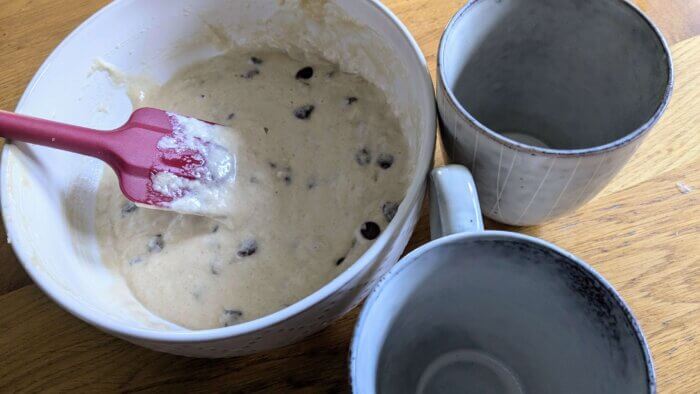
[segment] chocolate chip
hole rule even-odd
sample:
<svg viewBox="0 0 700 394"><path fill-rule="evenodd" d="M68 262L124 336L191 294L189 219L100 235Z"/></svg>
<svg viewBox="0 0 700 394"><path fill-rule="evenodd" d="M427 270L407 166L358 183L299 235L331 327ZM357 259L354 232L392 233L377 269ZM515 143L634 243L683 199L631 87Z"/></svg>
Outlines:
<svg viewBox="0 0 700 394"><path fill-rule="evenodd" d="M268 164L271 167L269 168L275 169L277 168L277 164L273 162L269 161Z"/></svg>
<svg viewBox="0 0 700 394"><path fill-rule="evenodd" d="M304 105L294 110L294 116L299 119L303 120L308 119L311 115L315 108L315 106L311 105Z"/></svg>
<svg viewBox="0 0 700 394"><path fill-rule="evenodd" d="M307 182L307 189L310 190L314 189L317 185L317 183L315 179L309 179Z"/></svg>
<svg viewBox="0 0 700 394"><path fill-rule="evenodd" d="M263 128L265 133L268 134L269 132L269 128L267 127L265 127Z"/></svg>
<svg viewBox="0 0 700 394"><path fill-rule="evenodd" d="M248 257L254 255L257 251L258 246L256 241L254 240L246 240L241 243L241 244L237 253L237 257L243 258Z"/></svg>
<svg viewBox="0 0 700 394"><path fill-rule="evenodd" d="M370 151L366 148L362 148L356 153L355 158L357 163L361 166L366 166L370 163L372 159Z"/></svg>
<svg viewBox="0 0 700 394"><path fill-rule="evenodd" d="M206 95L202 94L201 93L200 98L204 99L205 97L206 99Z"/></svg>
<svg viewBox="0 0 700 394"><path fill-rule="evenodd" d="M347 97L346 99L346 103L347 105L351 105L358 101L358 98L356 97Z"/></svg>
<svg viewBox="0 0 700 394"><path fill-rule="evenodd" d="M383 153L378 156L377 163L377 165L381 168L386 170L387 169L391 168L394 163L395 160L393 155L387 153Z"/></svg>
<svg viewBox="0 0 700 394"><path fill-rule="evenodd" d="M231 112L233 113L230 113L227 117L228 120L232 120L235 116L235 113Z"/></svg>
<svg viewBox="0 0 700 394"><path fill-rule="evenodd" d="M291 167L286 166L288 167L281 168L278 172L277 170L276 176L277 178L283 180L287 185L291 185L292 183L292 171ZM274 169L278 168L276 164L273 168Z"/></svg>
<svg viewBox="0 0 700 394"><path fill-rule="evenodd" d="M251 79L260 74L260 73L259 69L255 68L248 71L244 74L241 75L242 78L247 79Z"/></svg>
<svg viewBox="0 0 700 394"><path fill-rule="evenodd" d="M336 266L340 266L344 262L346 258L344 257L341 258L336 261Z"/></svg>
<svg viewBox="0 0 700 394"><path fill-rule="evenodd" d="M254 65L259 65L263 64L263 60L257 57L254 56L250 58L251 63L256 64Z"/></svg>
<svg viewBox="0 0 700 394"><path fill-rule="evenodd" d="M244 314L240 311L236 310L231 310L225 309L224 312L225 315L230 316L240 317Z"/></svg>
<svg viewBox="0 0 700 394"><path fill-rule="evenodd" d="M373 240L377 238L380 234L381 230L378 224L373 222L365 222L362 226L360 231L363 237L368 240Z"/></svg>
<svg viewBox="0 0 700 394"><path fill-rule="evenodd" d="M220 227L217 223L216 225L214 225L211 231L213 233L217 233L219 231Z"/></svg>
<svg viewBox="0 0 700 394"><path fill-rule="evenodd" d="M391 222L395 216L397 212L399 207L399 203L393 202L385 202L382 206L382 212L387 222Z"/></svg>
<svg viewBox="0 0 700 394"><path fill-rule="evenodd" d="M121 217L123 218L136 211L138 208L136 204L130 201L128 201L122 206L121 211Z"/></svg>
<svg viewBox="0 0 700 394"><path fill-rule="evenodd" d="M296 79L299 80L307 80L313 77L314 73L314 71L312 67L305 67L301 69L296 73Z"/></svg>
<svg viewBox="0 0 700 394"><path fill-rule="evenodd" d="M163 236L162 234L158 234L149 240L147 247L148 247L148 252L151 253L159 253L163 250L164 246L164 241Z"/></svg>
<svg viewBox="0 0 700 394"><path fill-rule="evenodd" d="M220 323L225 327L227 327L235 324L243 317L243 312L238 310L233 310L225 309L220 318Z"/></svg>

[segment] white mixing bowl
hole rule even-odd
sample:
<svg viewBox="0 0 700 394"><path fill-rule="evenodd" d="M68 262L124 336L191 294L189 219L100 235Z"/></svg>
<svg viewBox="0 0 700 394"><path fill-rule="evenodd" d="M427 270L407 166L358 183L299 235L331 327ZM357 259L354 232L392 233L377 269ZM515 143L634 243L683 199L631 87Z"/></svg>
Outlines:
<svg viewBox="0 0 700 394"><path fill-rule="evenodd" d="M426 176L432 164L436 125L433 87L423 55L407 30L389 10L375 0L334 0L321 12L322 0L306 1L307 11L301 12L296 1L260 0L124 0L112 2L73 32L50 56L33 79L17 107L17 112L100 129L112 129L125 121L133 108L123 89L115 86L105 73L94 71L95 59L102 59L131 75L143 74L163 82L182 66L219 53L221 46L210 38L222 33L241 45L262 40L321 50L325 56L383 87L409 138L416 170L405 199L391 225L352 267L316 292L285 309L254 321L226 328L193 331L178 327L151 314L133 297L122 279L102 265L94 233L95 195L103 164L93 159L24 143L6 144L2 155L1 194L6 228L15 251L33 280L53 299L72 314L116 336L151 349L175 354L203 357L224 357L242 355L293 343L321 329L356 306L400 256L414 228L424 194Z"/></svg>

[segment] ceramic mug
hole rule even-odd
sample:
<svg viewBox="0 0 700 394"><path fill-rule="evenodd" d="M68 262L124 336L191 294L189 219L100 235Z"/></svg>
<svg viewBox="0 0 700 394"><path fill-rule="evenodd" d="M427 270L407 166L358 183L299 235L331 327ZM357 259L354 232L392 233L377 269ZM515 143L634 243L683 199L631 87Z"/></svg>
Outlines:
<svg viewBox="0 0 700 394"><path fill-rule="evenodd" d="M609 283L584 262L556 246L535 238L510 232L484 231L474 182L466 167L454 165L434 170L431 189L431 229L433 240L402 259L382 280L365 304L357 324L351 348L351 378L354 393L504 393L508 394L531 393L655 393L655 377L649 349L639 326L627 305Z"/></svg>
<svg viewBox="0 0 700 394"><path fill-rule="evenodd" d="M596 195L619 171L632 155L666 108L672 90L673 78L671 55L661 34L639 10L624 0L590 1L566 0L473 0L461 9L447 26L439 47L437 97L445 152L450 160L467 166L473 173L479 190L483 214L495 220L512 225L533 225L575 210Z"/></svg>

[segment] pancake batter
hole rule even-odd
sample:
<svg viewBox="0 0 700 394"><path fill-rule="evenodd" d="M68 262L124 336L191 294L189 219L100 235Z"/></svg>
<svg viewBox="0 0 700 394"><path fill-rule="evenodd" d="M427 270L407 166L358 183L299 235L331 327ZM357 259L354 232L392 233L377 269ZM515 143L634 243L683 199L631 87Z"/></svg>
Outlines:
<svg viewBox="0 0 700 394"><path fill-rule="evenodd" d="M405 194L412 170L407 142L383 92L361 77L341 72L337 66L326 62L293 59L282 51L232 51L183 70L162 86L146 90L137 107L155 107L224 125L235 174L225 204L226 214L213 217L187 215L138 207L121 196L114 172L106 169L98 195L96 226L104 262L121 273L140 302L157 315L192 330L229 326L273 313L313 293L353 264L389 224Z"/></svg>

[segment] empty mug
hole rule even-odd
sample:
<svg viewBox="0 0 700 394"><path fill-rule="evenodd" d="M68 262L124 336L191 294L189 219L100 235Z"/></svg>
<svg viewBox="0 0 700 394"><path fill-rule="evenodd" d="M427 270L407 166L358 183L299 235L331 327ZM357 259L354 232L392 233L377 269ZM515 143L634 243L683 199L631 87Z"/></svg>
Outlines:
<svg viewBox="0 0 700 394"><path fill-rule="evenodd" d="M365 394L419 393L499 393L510 394L533 393L596 393L635 394L655 392L655 379L650 353L641 330L627 305L609 283L584 262L556 246L535 238L510 232L484 231L474 183L467 169L461 166L450 166L433 171L431 192L431 231L434 240L409 254L390 270L366 302L357 324L351 348L350 370L353 392Z"/></svg>
<svg viewBox="0 0 700 394"><path fill-rule="evenodd" d="M472 171L479 189L483 214L495 220L512 225L533 225L575 210L596 195L623 167L666 108L672 90L673 76L671 56L662 35L639 10L624 0L475 0L469 2L449 23L439 46L437 95L443 144L450 161L465 165Z"/></svg>

